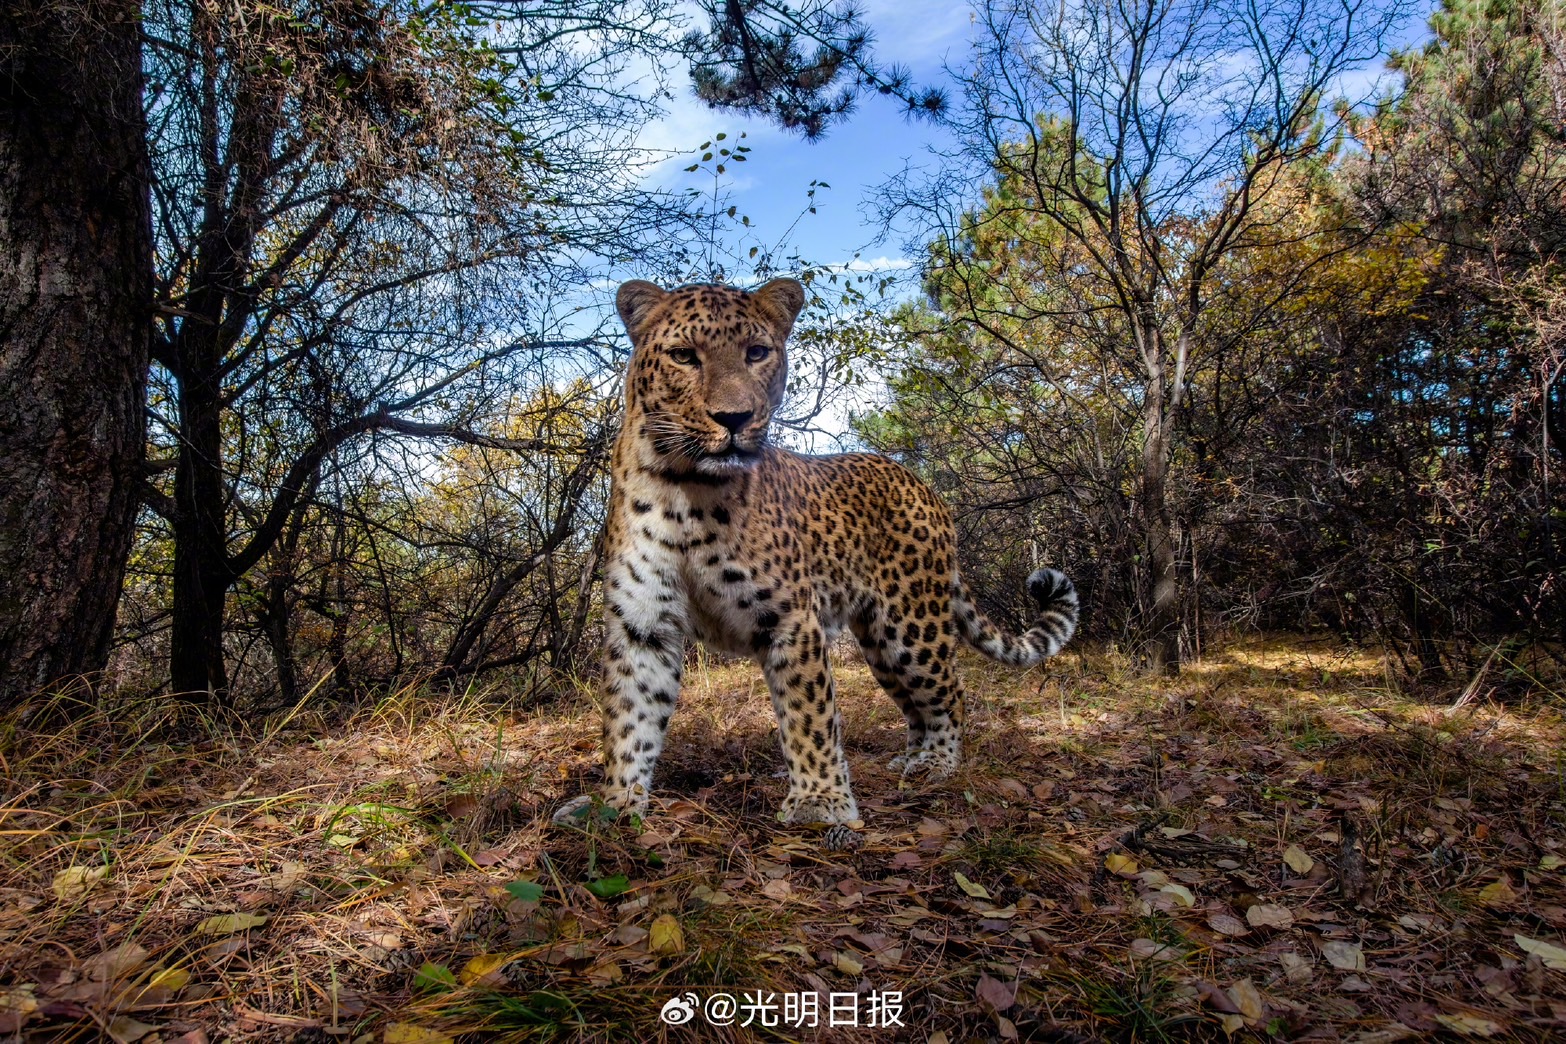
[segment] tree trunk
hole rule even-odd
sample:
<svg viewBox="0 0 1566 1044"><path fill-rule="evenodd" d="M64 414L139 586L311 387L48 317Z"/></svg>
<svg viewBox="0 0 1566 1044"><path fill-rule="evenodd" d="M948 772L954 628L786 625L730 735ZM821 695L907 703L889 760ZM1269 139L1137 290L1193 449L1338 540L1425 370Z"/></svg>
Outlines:
<svg viewBox="0 0 1566 1044"><path fill-rule="evenodd" d="M1149 617L1143 636L1148 648L1149 666L1156 672L1173 675L1179 671L1178 594L1175 550L1167 499L1167 488L1170 466L1172 418L1167 404L1164 351L1157 331L1150 333L1149 376L1144 406L1141 505L1152 588Z"/></svg>
<svg viewBox="0 0 1566 1044"><path fill-rule="evenodd" d="M179 408L181 442L175 472L174 562L170 662L172 690L191 702L213 701L223 706L228 700L228 682L223 647L226 595L234 579L227 555L225 500L222 467L221 409L215 379L205 377L217 367L202 365L202 356L209 348L203 337L182 338L181 352L189 353L181 365Z"/></svg>
<svg viewBox="0 0 1566 1044"><path fill-rule="evenodd" d="M101 670L106 663L137 507L144 447L144 390L150 338L151 267L150 174L143 109L138 4L121 0L9 0L0 16L0 706L13 704L61 678Z"/></svg>

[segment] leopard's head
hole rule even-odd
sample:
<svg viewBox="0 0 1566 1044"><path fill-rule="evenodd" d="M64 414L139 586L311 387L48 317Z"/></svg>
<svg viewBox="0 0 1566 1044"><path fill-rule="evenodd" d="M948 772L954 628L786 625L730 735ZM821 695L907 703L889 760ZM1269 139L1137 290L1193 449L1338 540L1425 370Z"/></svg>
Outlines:
<svg viewBox="0 0 1566 1044"><path fill-rule="evenodd" d="M616 306L634 345L626 383L626 430L643 466L676 474L731 475L747 469L757 460L774 413L784 395L787 373L785 343L805 299L803 287L794 279L775 279L750 292L717 285L693 285L668 291L641 279L620 286Z"/></svg>

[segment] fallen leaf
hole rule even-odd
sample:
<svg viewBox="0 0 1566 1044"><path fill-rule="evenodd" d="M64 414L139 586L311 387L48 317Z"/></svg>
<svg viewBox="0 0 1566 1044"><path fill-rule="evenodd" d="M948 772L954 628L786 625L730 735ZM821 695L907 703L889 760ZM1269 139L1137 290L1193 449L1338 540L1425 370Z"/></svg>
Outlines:
<svg viewBox="0 0 1566 1044"><path fill-rule="evenodd" d="M1030 796L1029 790L1018 780L1011 778L999 780L998 787L1019 800L1027 800Z"/></svg>
<svg viewBox="0 0 1566 1044"><path fill-rule="evenodd" d="M715 890L705 885L696 885L691 892L691 898L713 906L725 905L733 902L733 897L724 890Z"/></svg>
<svg viewBox="0 0 1566 1044"><path fill-rule="evenodd" d="M1514 941L1523 951L1538 956L1548 968L1556 970L1566 970L1566 949L1551 943L1526 937L1519 934L1514 934Z"/></svg>
<svg viewBox="0 0 1566 1044"><path fill-rule="evenodd" d="M1133 957L1168 961L1179 960L1183 955L1181 951L1172 945L1159 943L1151 939L1145 938L1137 938L1132 941L1129 947L1129 952Z"/></svg>
<svg viewBox="0 0 1566 1044"><path fill-rule="evenodd" d="M684 952L685 942L682 926L674 915L666 913L657 917L649 927L648 948L653 953L672 956Z"/></svg>
<svg viewBox="0 0 1566 1044"><path fill-rule="evenodd" d="M972 881L960 872L954 872L953 876L955 881L961 890L971 897L985 899L992 899L991 894L982 886Z"/></svg>
<svg viewBox="0 0 1566 1044"><path fill-rule="evenodd" d="M1362 971L1366 969L1362 949L1359 943L1340 940L1328 940L1321 944L1322 955L1333 967L1347 971Z"/></svg>
<svg viewBox="0 0 1566 1044"><path fill-rule="evenodd" d="M197 934L208 935L225 935L232 934L266 924L267 916L247 913L236 913L234 914L218 915L206 918L197 925L195 930Z"/></svg>
<svg viewBox="0 0 1566 1044"><path fill-rule="evenodd" d="M17 1032L26 1021L39 1010L40 1006L35 994L36 986L31 983L0 989L0 1025L5 1027L4 1032L9 1035Z"/></svg>
<svg viewBox="0 0 1566 1044"><path fill-rule="evenodd" d="M446 965L427 961L418 970L414 978L414 988L422 992L435 993L444 992L455 988L458 984L458 979Z"/></svg>
<svg viewBox="0 0 1566 1044"><path fill-rule="evenodd" d="M1013 987L993 978L986 974L981 974L975 991L978 999L996 1012L1004 1011L1015 1003L1015 993Z"/></svg>
<svg viewBox="0 0 1566 1044"><path fill-rule="evenodd" d="M189 983L191 977L190 972L182 968L167 968L159 971L149 981L149 988L160 988L169 990L171 993L179 990Z"/></svg>
<svg viewBox="0 0 1566 1044"><path fill-rule="evenodd" d="M455 1044L454 1038L447 1034L410 1023L393 1023L386 1026L383 1038L384 1044Z"/></svg>
<svg viewBox="0 0 1566 1044"><path fill-rule="evenodd" d="M1220 1024L1227 1037L1230 1036L1244 1028L1245 1018L1239 1014L1225 1014L1220 1016Z"/></svg>
<svg viewBox="0 0 1566 1044"><path fill-rule="evenodd" d="M118 1044L132 1044L158 1028L138 1021L128 1016L123 1015L113 1018L107 1028L108 1035Z"/></svg>
<svg viewBox="0 0 1566 1044"><path fill-rule="evenodd" d="M860 976L864 970L864 964L847 953L839 952L834 955L833 964L840 971L851 976Z"/></svg>
<svg viewBox="0 0 1566 1044"><path fill-rule="evenodd" d="M762 894L777 900L784 900L792 894L793 889L789 881L783 878L777 878L767 881L761 888Z"/></svg>
<svg viewBox="0 0 1566 1044"><path fill-rule="evenodd" d="M605 899L619 895L629 890L630 883L626 875L614 875L596 880L585 882L585 887L598 898Z"/></svg>
<svg viewBox="0 0 1566 1044"><path fill-rule="evenodd" d="M586 973L587 979L595 985L606 986L622 980L625 974L623 968L616 962L610 961L593 966Z"/></svg>
<svg viewBox="0 0 1566 1044"><path fill-rule="evenodd" d="M473 985L481 982L504 967L509 962L509 954L481 954L473 957L465 964L457 977L462 985Z"/></svg>
<svg viewBox="0 0 1566 1044"><path fill-rule="evenodd" d="M1114 874L1124 877L1129 877L1135 875L1139 868L1135 858L1119 853L1111 853L1105 856L1105 869Z"/></svg>
<svg viewBox="0 0 1566 1044"><path fill-rule="evenodd" d="M1194 895L1189 888L1179 884L1170 883L1162 886L1159 891L1174 897L1179 904L1185 907L1194 907L1195 899Z"/></svg>
<svg viewBox="0 0 1566 1044"><path fill-rule="evenodd" d="M1503 877L1481 889L1478 895L1478 901L1486 905L1505 905L1516 901L1517 896L1506 878Z"/></svg>
<svg viewBox="0 0 1566 1044"><path fill-rule="evenodd" d="M1216 912L1209 915L1207 922L1212 930L1222 935L1234 937L1243 936L1249 932L1249 927L1238 918L1228 913Z"/></svg>
<svg viewBox="0 0 1566 1044"><path fill-rule="evenodd" d="M1566 861L1559 856L1552 854L1542 857L1537 868L1544 871L1552 871L1560 868L1566 865Z"/></svg>
<svg viewBox="0 0 1566 1044"><path fill-rule="evenodd" d="M1284 929L1292 927L1294 920L1292 912L1287 908L1280 905L1268 904L1255 904L1246 911L1246 920L1251 926Z"/></svg>
<svg viewBox="0 0 1566 1044"><path fill-rule="evenodd" d="M1285 863L1298 874L1308 874L1315 865L1315 860L1297 845L1289 845L1285 850L1283 857Z"/></svg>
<svg viewBox="0 0 1566 1044"><path fill-rule="evenodd" d="M927 1038L927 1044L950 1044L950 1040L943 1030L936 1030Z"/></svg>
<svg viewBox="0 0 1566 1044"><path fill-rule="evenodd" d="M106 877L109 868L103 864L96 866L72 866L58 872L54 875L51 888L56 898L62 902L69 902L86 894Z"/></svg>
<svg viewBox="0 0 1566 1044"><path fill-rule="evenodd" d="M1459 1035L1490 1037L1505 1032L1505 1026L1489 1018L1473 1013L1461 1013L1457 1014L1436 1014L1435 1020Z"/></svg>
<svg viewBox="0 0 1566 1044"><path fill-rule="evenodd" d="M1240 1013L1246 1018L1253 1021L1261 1019L1264 1010L1262 1001L1258 991L1250 979L1246 978L1238 981L1226 991Z"/></svg>
<svg viewBox="0 0 1566 1044"><path fill-rule="evenodd" d="M130 975L142 968L148 962L149 954L146 949L135 943L125 943L104 951L87 961L84 966L84 971L91 980L101 982L110 982Z"/></svg>
<svg viewBox="0 0 1566 1044"><path fill-rule="evenodd" d="M504 886L506 892L516 899L525 902L539 902L544 894L543 886L534 881L518 880Z"/></svg>
<svg viewBox="0 0 1566 1044"><path fill-rule="evenodd" d="M1284 970L1286 979L1292 984L1302 985L1311 981L1314 976L1312 960L1295 953L1286 952L1277 954L1279 961Z"/></svg>

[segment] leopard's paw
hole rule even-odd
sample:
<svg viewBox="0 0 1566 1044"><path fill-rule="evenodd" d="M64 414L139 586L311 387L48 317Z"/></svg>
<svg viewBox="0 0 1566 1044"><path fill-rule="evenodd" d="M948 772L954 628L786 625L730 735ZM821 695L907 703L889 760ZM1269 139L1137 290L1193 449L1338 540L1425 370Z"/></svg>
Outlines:
<svg viewBox="0 0 1566 1044"><path fill-rule="evenodd" d="M570 800L561 805L551 817L553 824L571 826L583 826L591 816L594 803L598 800L595 795L584 794Z"/></svg>
<svg viewBox="0 0 1566 1044"><path fill-rule="evenodd" d="M957 770L959 763L957 756L933 750L921 750L910 754L900 759L903 779L909 782L918 781L928 783L935 783L947 779Z"/></svg>
<svg viewBox="0 0 1566 1044"><path fill-rule="evenodd" d="M594 824L605 824L617 822L634 822L634 817L644 816L648 805L648 800L644 793L639 798L628 795L606 798L593 794L585 794L572 799L562 804L551 817L553 824L581 828Z"/></svg>
<svg viewBox="0 0 1566 1044"><path fill-rule="evenodd" d="M777 819L788 825L824 824L829 825L851 825L860 823L857 803L852 794L815 793L807 794L792 792L784 798Z"/></svg>

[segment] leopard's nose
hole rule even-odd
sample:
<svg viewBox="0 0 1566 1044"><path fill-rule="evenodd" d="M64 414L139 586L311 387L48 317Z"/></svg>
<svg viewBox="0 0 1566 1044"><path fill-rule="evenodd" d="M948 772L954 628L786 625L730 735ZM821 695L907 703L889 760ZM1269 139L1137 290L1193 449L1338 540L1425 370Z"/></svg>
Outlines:
<svg viewBox="0 0 1566 1044"><path fill-rule="evenodd" d="M736 434L754 417L754 411L746 411L744 412L716 412L710 413L711 418L724 427L732 434Z"/></svg>

